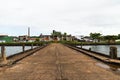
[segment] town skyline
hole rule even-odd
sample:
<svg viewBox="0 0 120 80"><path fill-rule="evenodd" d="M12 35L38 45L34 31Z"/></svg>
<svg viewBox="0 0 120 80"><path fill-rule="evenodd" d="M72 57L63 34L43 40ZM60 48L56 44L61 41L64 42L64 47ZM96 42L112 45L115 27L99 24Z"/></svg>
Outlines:
<svg viewBox="0 0 120 80"><path fill-rule="evenodd" d="M15 34L11 35L8 33L0 33L0 35L4 35L13 36L26 36L24 35L29 36L40 36L41 34L44 35L51 35L54 30L53 30L50 31L50 33L46 32L48 33L44 32L46 33L42 32L44 33L40 32L42 33L37 32L36 31L37 35L31 34L34 33L30 31L32 31L30 27L27 27L27 29L23 31L26 31L21 34L15 35L13 35ZM56 31L60 32L62 34L67 33L67 35L78 36L90 36L90 34L91 33L99 33L104 36L111 35L119 35L120 33L116 34L103 34L100 32L93 32L95 31L91 32L88 34L87 35L83 34L78 34L76 35L65 32L67 31L63 32L59 30L55 30Z"/></svg>

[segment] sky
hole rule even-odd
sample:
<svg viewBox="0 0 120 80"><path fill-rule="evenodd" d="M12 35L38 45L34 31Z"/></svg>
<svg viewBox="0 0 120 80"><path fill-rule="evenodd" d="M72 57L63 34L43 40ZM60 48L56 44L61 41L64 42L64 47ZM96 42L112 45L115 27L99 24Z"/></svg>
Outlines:
<svg viewBox="0 0 120 80"><path fill-rule="evenodd" d="M0 0L0 34L6 34L11 36L26 35L28 27L30 27L31 31L31 35L35 35L37 36L41 34L51 34L53 29L54 30L63 32L67 32L68 34L77 35L88 35L92 32L98 32L104 35L110 35L114 34L115 35L120 34L120 0Z"/></svg>

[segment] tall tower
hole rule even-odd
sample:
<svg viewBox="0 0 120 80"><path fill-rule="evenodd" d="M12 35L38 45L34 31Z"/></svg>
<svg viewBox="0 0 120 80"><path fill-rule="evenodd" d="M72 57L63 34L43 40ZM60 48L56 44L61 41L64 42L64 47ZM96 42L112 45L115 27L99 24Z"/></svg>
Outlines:
<svg viewBox="0 0 120 80"><path fill-rule="evenodd" d="M30 37L30 27L28 27L28 37Z"/></svg>

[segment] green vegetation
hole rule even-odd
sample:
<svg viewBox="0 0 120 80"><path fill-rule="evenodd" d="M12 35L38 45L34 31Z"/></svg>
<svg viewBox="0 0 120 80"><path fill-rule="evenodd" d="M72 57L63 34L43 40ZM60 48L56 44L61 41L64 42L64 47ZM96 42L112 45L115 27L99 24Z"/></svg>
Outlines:
<svg viewBox="0 0 120 80"><path fill-rule="evenodd" d="M38 38L36 38L35 42L40 42L40 39Z"/></svg>
<svg viewBox="0 0 120 80"><path fill-rule="evenodd" d="M53 30L53 33L50 34L54 37L58 37L57 36L59 37L63 37L62 36L61 32L60 32Z"/></svg>
<svg viewBox="0 0 120 80"><path fill-rule="evenodd" d="M102 34L100 33L90 33L90 37L94 40L92 41L95 42L97 44L119 44L120 43L120 34L116 35L110 35L102 36ZM116 40L119 40L119 41L116 42ZM92 44L94 44L93 42ZM91 44L91 43L90 42L90 44Z"/></svg>
<svg viewBox="0 0 120 80"><path fill-rule="evenodd" d="M7 46L20 46L24 45L29 46L33 45L34 46L40 46L45 45L50 43L52 42L21 42L13 43L9 42L11 43L0 43L0 46L4 45Z"/></svg>
<svg viewBox="0 0 120 80"><path fill-rule="evenodd" d="M90 37L95 41L95 43L100 41L101 35L100 33L90 33Z"/></svg>
<svg viewBox="0 0 120 80"><path fill-rule="evenodd" d="M115 40L119 38L118 37L114 35L107 35L109 36L104 36L104 40L107 40L108 43L115 43Z"/></svg>
<svg viewBox="0 0 120 80"><path fill-rule="evenodd" d="M13 37L9 36L1 36L0 39L0 41L7 42L12 42L13 41Z"/></svg>
<svg viewBox="0 0 120 80"><path fill-rule="evenodd" d="M111 43L103 42L95 42L97 43L91 42L83 42L71 41L62 41L59 43L72 45L74 46L75 45L120 45L120 42Z"/></svg>
<svg viewBox="0 0 120 80"><path fill-rule="evenodd" d="M67 34L65 31L63 34L60 32L53 30L53 32L51 34L54 40L57 38L55 37L58 37L62 39L63 40L67 41L66 40ZM63 39L61 38L63 37Z"/></svg>

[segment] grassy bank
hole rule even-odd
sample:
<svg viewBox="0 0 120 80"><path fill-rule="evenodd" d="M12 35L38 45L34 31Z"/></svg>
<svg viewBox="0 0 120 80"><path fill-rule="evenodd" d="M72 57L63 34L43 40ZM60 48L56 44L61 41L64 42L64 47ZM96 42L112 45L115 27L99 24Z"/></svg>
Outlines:
<svg viewBox="0 0 120 80"><path fill-rule="evenodd" d="M72 45L120 45L120 42L111 43L105 42L96 42L98 43L90 42L83 42L71 41L61 41L60 43Z"/></svg>
<svg viewBox="0 0 120 80"><path fill-rule="evenodd" d="M29 46L33 45L34 46L40 46L45 45L50 43L52 42L19 42L15 43L0 43L0 46L4 45L5 46L23 46L21 45Z"/></svg>

